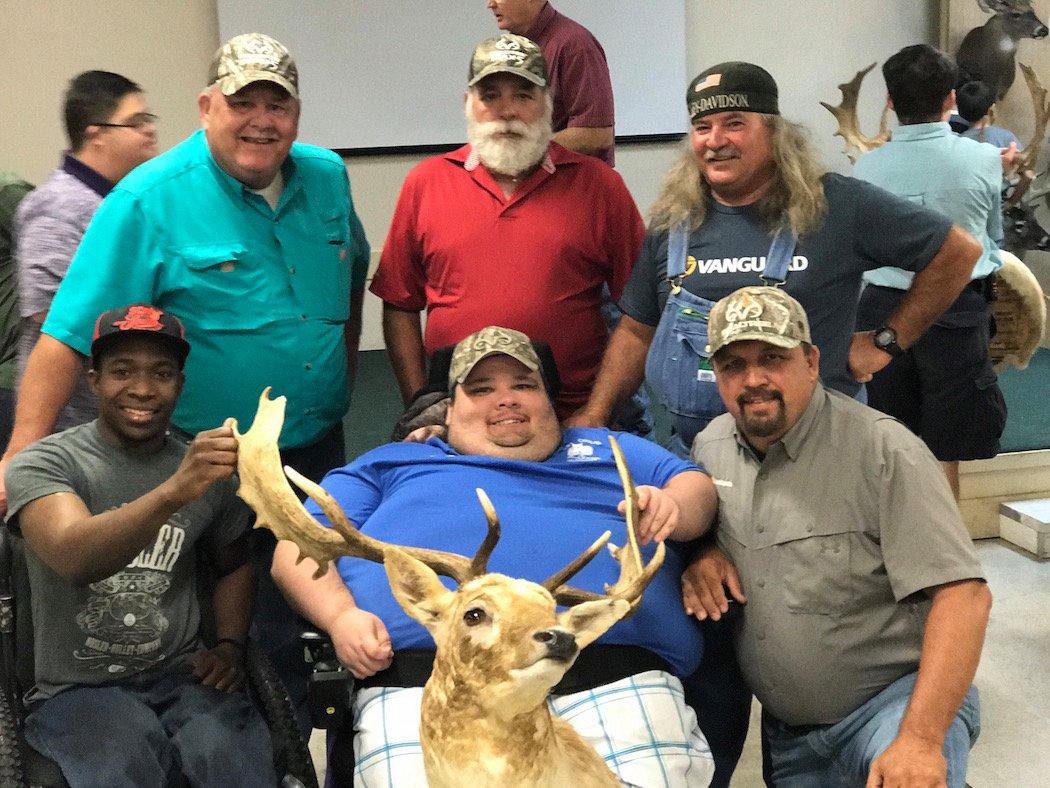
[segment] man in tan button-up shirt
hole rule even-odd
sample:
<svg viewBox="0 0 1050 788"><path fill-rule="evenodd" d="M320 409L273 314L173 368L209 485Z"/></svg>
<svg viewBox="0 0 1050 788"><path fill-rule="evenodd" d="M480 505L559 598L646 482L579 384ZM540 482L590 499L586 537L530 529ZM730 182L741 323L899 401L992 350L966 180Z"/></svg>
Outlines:
<svg viewBox="0 0 1050 788"><path fill-rule="evenodd" d="M734 634L737 656L745 679L762 704L774 783L809 778L853 785L965 785L966 758L979 729L978 697L971 683L980 655L991 597L948 485L930 451L900 423L819 385L819 350L811 344L805 312L788 294L772 287L743 288L717 304L710 314L709 339L719 390L728 410L696 438L692 456L712 474L719 494L717 544L707 548L685 576L685 604L700 618L720 619L731 597L743 606Z"/></svg>

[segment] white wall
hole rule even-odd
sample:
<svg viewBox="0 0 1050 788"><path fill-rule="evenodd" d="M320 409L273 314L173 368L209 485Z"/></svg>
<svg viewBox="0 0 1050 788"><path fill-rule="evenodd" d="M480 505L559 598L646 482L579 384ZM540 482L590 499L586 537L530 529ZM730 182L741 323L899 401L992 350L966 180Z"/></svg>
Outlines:
<svg viewBox="0 0 1050 788"><path fill-rule="evenodd" d="M70 76L89 67L118 71L141 83L148 90L153 108L161 115L161 148L171 146L197 126L195 98L219 41L215 0L0 0L0 52L4 52L4 89L0 91L0 166L39 182L54 166L64 141L58 118L61 92ZM838 102L836 85L870 62L883 59L904 44L937 40L936 0L692 0L686 4L686 64L691 75L722 60L741 59L762 63L779 80L783 114L809 125L830 166L845 171L848 165L834 132L834 120L816 103L821 99ZM382 246L400 185L406 173L422 156L354 157L347 161L358 209L374 250ZM644 213L655 197L664 171L678 152L675 143L619 147L616 165ZM885 89L877 73L862 92L868 127L874 126ZM380 347L377 302L368 296L365 348ZM658 53L660 44L638 30L638 45ZM482 0L458 0L471 13L486 14Z"/></svg>

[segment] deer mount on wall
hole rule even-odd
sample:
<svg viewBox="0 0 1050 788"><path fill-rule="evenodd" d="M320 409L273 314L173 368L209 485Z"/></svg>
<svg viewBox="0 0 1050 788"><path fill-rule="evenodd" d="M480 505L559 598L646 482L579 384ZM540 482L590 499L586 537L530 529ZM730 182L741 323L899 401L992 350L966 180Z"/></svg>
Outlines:
<svg viewBox="0 0 1050 788"><path fill-rule="evenodd" d="M269 387L262 394L252 427L243 435L233 426L238 443L239 495L257 512L257 524L300 547L299 562L308 557L317 563L316 578L327 571L328 562L347 555L384 564L394 596L407 614L429 629L437 648L433 672L423 692L420 735L427 778L430 787L518 785L541 786L619 786L619 782L599 755L567 722L550 714L545 698L573 663L580 650L638 607L644 590L662 564L666 547L661 542L648 563L642 561L637 535L638 509L634 486L621 450L612 436L610 442L624 489L627 540L622 548L609 547L621 567L618 580L603 595L565 585L609 542L608 530L570 564L540 584L487 572L487 562L500 537L499 519L488 497L480 488L476 491L487 520L487 533L473 558L438 550L387 544L360 533L329 493L280 462L278 438L283 423L286 397L269 398ZM289 478L318 504L333 527L323 528L304 508L288 483ZM460 585L452 592L439 581L439 575L451 578Z"/></svg>

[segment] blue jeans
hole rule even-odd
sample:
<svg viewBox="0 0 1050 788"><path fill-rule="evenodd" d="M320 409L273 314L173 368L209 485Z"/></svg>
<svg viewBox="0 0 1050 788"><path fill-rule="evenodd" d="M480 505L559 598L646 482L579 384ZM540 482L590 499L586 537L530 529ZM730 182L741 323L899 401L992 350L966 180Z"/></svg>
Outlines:
<svg viewBox="0 0 1050 788"><path fill-rule="evenodd" d="M86 786L128 787L159 786L176 783L183 774L193 786L272 786L276 784L270 735L263 719L244 692L225 693L199 684L191 675L181 674L166 677L145 687L124 686L82 687L65 691L32 707L25 723L25 738L33 748L58 764L71 788Z"/></svg>
<svg viewBox="0 0 1050 788"><path fill-rule="evenodd" d="M795 788L829 788L833 786L864 786L872 762L887 749L896 736L915 683L916 674L912 673L899 679L838 723L802 731L777 721L767 714L763 714L763 731L768 741L771 779L774 785ZM969 752L979 735L980 725L979 696L972 685L945 738L943 754L947 762L947 785L951 788L964 788Z"/></svg>

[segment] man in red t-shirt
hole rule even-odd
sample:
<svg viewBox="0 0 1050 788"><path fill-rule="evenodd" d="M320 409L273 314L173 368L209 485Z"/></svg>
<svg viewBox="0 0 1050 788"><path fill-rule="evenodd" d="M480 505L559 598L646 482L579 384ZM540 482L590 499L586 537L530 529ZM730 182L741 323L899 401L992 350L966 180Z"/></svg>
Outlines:
<svg viewBox="0 0 1050 788"><path fill-rule="evenodd" d="M572 152L553 141L546 63L539 48L530 40L506 33L480 43L472 59L465 109L470 143L455 151L426 160L410 172L403 186L371 291L384 300L383 333L404 402L426 383L426 358L438 348L452 344L487 325L500 324L550 344L562 376L562 391L555 404L559 418L566 418L587 401L607 338L600 310L601 287L607 284L614 300L620 296L645 236L642 219L621 177L598 160ZM420 311L427 309L425 340L420 324Z"/></svg>
<svg viewBox="0 0 1050 788"><path fill-rule="evenodd" d="M609 69L604 51L597 39L583 26L556 11L547 0L486 0L486 7L494 14L499 29L528 38L540 47L548 64L548 86L554 102L553 123L555 141L572 150L600 158L610 165L614 166L614 101Z"/></svg>

